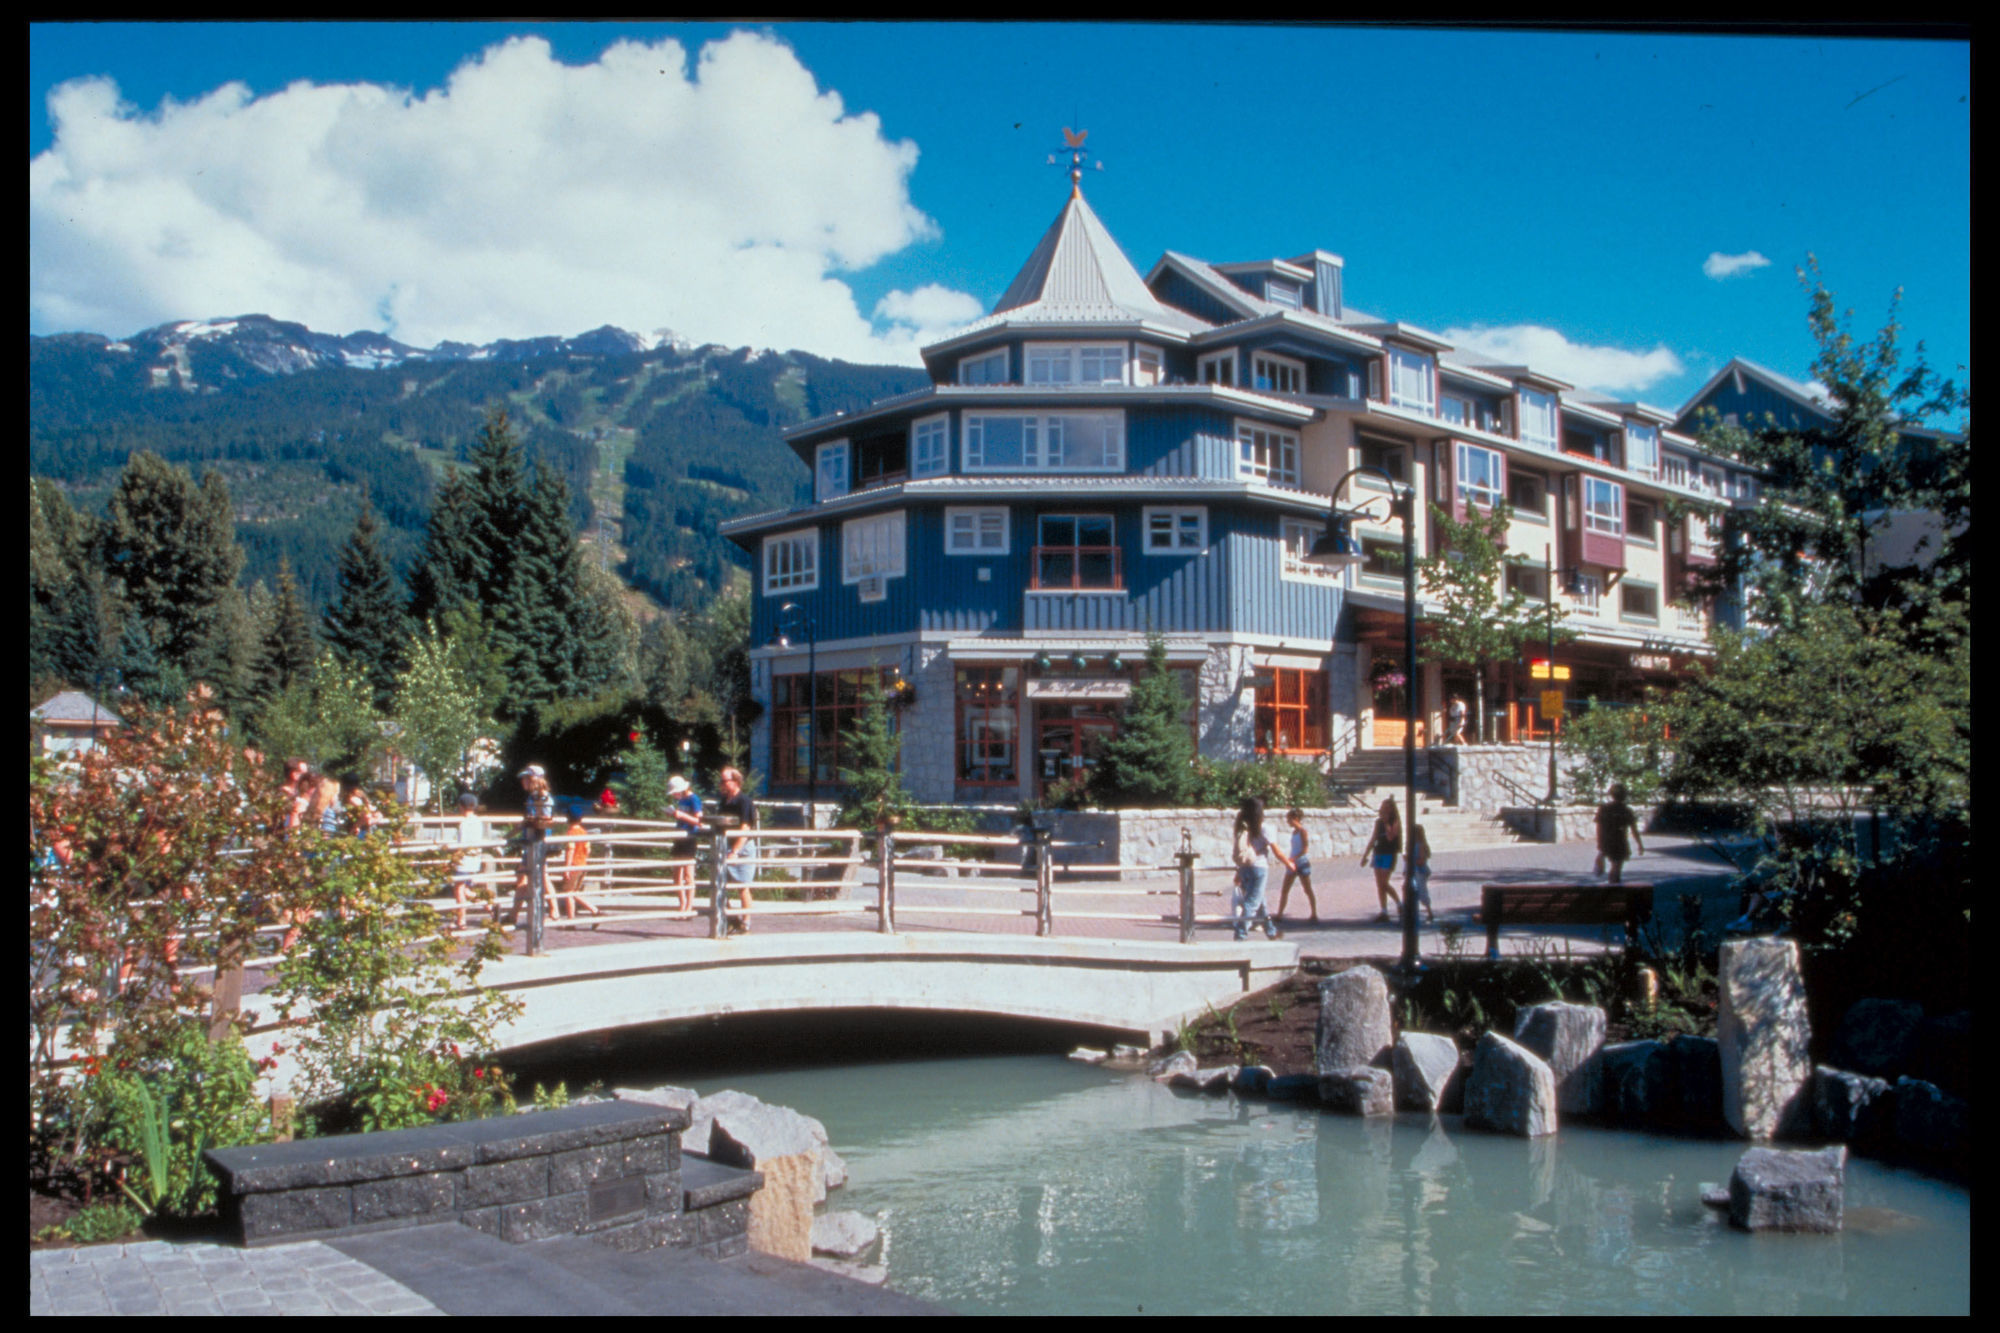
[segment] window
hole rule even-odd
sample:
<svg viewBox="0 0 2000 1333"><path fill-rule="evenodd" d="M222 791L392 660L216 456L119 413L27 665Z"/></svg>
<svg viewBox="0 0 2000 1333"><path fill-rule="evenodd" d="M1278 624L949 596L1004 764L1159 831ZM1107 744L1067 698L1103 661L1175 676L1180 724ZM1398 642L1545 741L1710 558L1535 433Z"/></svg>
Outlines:
<svg viewBox="0 0 2000 1333"><path fill-rule="evenodd" d="M1490 510L1501 501L1506 488L1506 474L1504 457L1500 452L1461 442L1457 446L1456 494L1462 502Z"/></svg>
<svg viewBox="0 0 2000 1333"><path fill-rule="evenodd" d="M1402 444L1362 437L1358 441L1359 462L1362 467L1380 469L1398 482L1407 481L1405 466L1407 450ZM1381 485L1380 479L1371 473L1364 473L1356 482Z"/></svg>
<svg viewBox="0 0 2000 1333"><path fill-rule="evenodd" d="M1123 470L1123 414L1111 412L1039 415L1021 414L966 414L964 421L964 467L969 472L987 471L1098 472Z"/></svg>
<svg viewBox="0 0 2000 1333"><path fill-rule="evenodd" d="M1329 692L1327 672L1272 667L1259 670L1256 677L1259 682L1255 693L1256 723L1256 749L1261 753L1317 752L1325 750Z"/></svg>
<svg viewBox="0 0 2000 1333"><path fill-rule="evenodd" d="M1551 450L1556 449L1558 440L1557 405L1554 395L1522 387L1519 391L1520 439L1525 443Z"/></svg>
<svg viewBox="0 0 2000 1333"><path fill-rule="evenodd" d="M1299 286L1293 283L1272 278L1266 281L1265 299L1271 303L1295 309L1301 307L1301 292Z"/></svg>
<svg viewBox="0 0 2000 1333"><path fill-rule="evenodd" d="M1010 550L1008 510L998 507L988 508L948 507L945 512L945 550L948 555L1005 555Z"/></svg>
<svg viewBox="0 0 2000 1333"><path fill-rule="evenodd" d="M1732 499L1753 502L1757 499L1757 483L1756 478L1746 473L1731 473L1730 478Z"/></svg>
<svg viewBox="0 0 2000 1333"><path fill-rule="evenodd" d="M849 489L848 443L845 439L820 445L816 452L816 500L825 501L847 494Z"/></svg>
<svg viewBox="0 0 2000 1333"><path fill-rule="evenodd" d="M900 577L905 571L905 515L900 511L848 521L843 526L843 583L852 584L869 577Z"/></svg>
<svg viewBox="0 0 2000 1333"><path fill-rule="evenodd" d="M1509 564L1505 572L1505 587L1507 592L1520 594L1536 602L1544 602L1547 598L1548 581L1546 570L1525 565Z"/></svg>
<svg viewBox="0 0 2000 1333"><path fill-rule="evenodd" d="M958 380L961 385L988 385L1009 383L1009 354L1004 348L964 359L958 363Z"/></svg>
<svg viewBox="0 0 2000 1333"><path fill-rule="evenodd" d="M1388 353L1391 377L1389 399L1390 405L1430 415L1434 412L1433 365L1430 356L1392 346Z"/></svg>
<svg viewBox="0 0 2000 1333"><path fill-rule="evenodd" d="M1515 471L1508 474L1509 501L1518 516L1545 521L1548 516L1546 478L1534 473Z"/></svg>
<svg viewBox="0 0 2000 1333"><path fill-rule="evenodd" d="M1657 475L1659 463L1659 432L1656 427L1628 421L1625 431L1625 463L1628 469L1646 476Z"/></svg>
<svg viewBox="0 0 2000 1333"><path fill-rule="evenodd" d="M1587 614L1596 614L1600 606L1601 582L1597 575L1579 574L1575 578L1573 598L1580 610Z"/></svg>
<svg viewBox="0 0 2000 1333"><path fill-rule="evenodd" d="M1299 484L1299 437L1294 434L1239 421L1237 428L1239 451L1239 476L1255 478L1279 485L1295 486Z"/></svg>
<svg viewBox="0 0 2000 1333"><path fill-rule="evenodd" d="M1115 544L1113 519L1108 515L1047 514L1039 517L1039 538L1035 553L1035 590L1114 590L1122 588L1118 548Z"/></svg>
<svg viewBox="0 0 2000 1333"><path fill-rule="evenodd" d="M1320 581L1338 581L1343 571L1309 563L1307 559L1313 548L1325 534L1326 524L1319 520L1285 518L1281 520L1282 576Z"/></svg>
<svg viewBox="0 0 2000 1333"><path fill-rule="evenodd" d="M1599 478L1586 476L1583 481L1585 527L1590 530L1622 536L1624 531L1623 512L1623 490L1620 485Z"/></svg>
<svg viewBox="0 0 2000 1333"><path fill-rule="evenodd" d="M1403 550L1400 539L1362 537L1361 541L1363 556L1361 573L1365 575L1402 581L1404 574Z"/></svg>
<svg viewBox="0 0 2000 1333"><path fill-rule="evenodd" d="M910 456L912 477L924 477L942 474L947 470L948 448L948 415L940 414L912 424Z"/></svg>
<svg viewBox="0 0 2000 1333"><path fill-rule="evenodd" d="M1198 552L1207 547L1206 508L1197 507L1147 507L1144 511L1145 533L1145 551L1150 554L1184 554Z"/></svg>
<svg viewBox="0 0 2000 1333"><path fill-rule="evenodd" d="M1658 515L1653 502L1635 497L1630 497L1627 504L1626 533L1631 540L1648 544L1656 544L1656 524Z"/></svg>
<svg viewBox="0 0 2000 1333"><path fill-rule="evenodd" d="M812 775L822 782L833 782L848 758L842 754L842 745L860 716L863 682L869 676L885 684L880 667L818 673L816 680L803 673L777 676L773 678L772 741L773 781L782 783L805 782ZM815 746L815 734L822 740Z"/></svg>
<svg viewBox="0 0 2000 1333"><path fill-rule="evenodd" d="M965 785L1015 785L1018 781L1018 699L1020 668L1014 667L976 667L957 668L955 686L958 721L958 783Z"/></svg>
<svg viewBox="0 0 2000 1333"><path fill-rule="evenodd" d="M1304 393L1305 371L1304 363L1271 354L1258 353L1253 356L1253 385L1257 390L1286 394Z"/></svg>
<svg viewBox="0 0 2000 1333"><path fill-rule="evenodd" d="M1689 486L1689 461L1685 456L1674 454L1667 454L1662 456L1662 475L1664 480L1673 485L1684 487Z"/></svg>
<svg viewBox="0 0 2000 1333"><path fill-rule="evenodd" d="M1198 376L1201 383L1228 386L1235 386L1236 351L1232 350L1203 356L1198 359Z"/></svg>
<svg viewBox="0 0 2000 1333"><path fill-rule="evenodd" d="M1722 469L1705 464L1699 464L1695 484L1695 489L1706 495L1721 497L1726 494L1725 483L1725 474Z"/></svg>
<svg viewBox="0 0 2000 1333"><path fill-rule="evenodd" d="M1165 379L1163 355L1159 348L1142 345L1136 348L1133 370L1133 384L1144 386L1162 384Z"/></svg>
<svg viewBox="0 0 2000 1333"><path fill-rule="evenodd" d="M1699 514L1688 516L1689 555L1713 559L1718 551L1720 526L1719 520Z"/></svg>
<svg viewBox="0 0 2000 1333"><path fill-rule="evenodd" d="M1474 426L1475 420L1472 403L1468 399L1448 394L1441 398L1440 416L1447 423L1469 428Z"/></svg>
<svg viewBox="0 0 2000 1333"><path fill-rule="evenodd" d="M1565 452L1587 457L1606 462L1612 461L1610 444L1605 437L1593 431L1567 429L1562 432L1562 447Z"/></svg>
<svg viewBox="0 0 2000 1333"><path fill-rule="evenodd" d="M1026 384L1056 386L1074 384L1121 384L1125 382L1125 347L1121 344L1094 345L1042 344L1029 343L1026 347Z"/></svg>
<svg viewBox="0 0 2000 1333"><path fill-rule="evenodd" d="M1631 620L1657 621L1659 613L1658 588L1626 581L1620 584L1621 600L1620 609L1621 618Z"/></svg>
<svg viewBox="0 0 2000 1333"><path fill-rule="evenodd" d="M817 587L818 532L815 528L802 531L766 537L763 544L763 592L767 596L796 591L808 591Z"/></svg>

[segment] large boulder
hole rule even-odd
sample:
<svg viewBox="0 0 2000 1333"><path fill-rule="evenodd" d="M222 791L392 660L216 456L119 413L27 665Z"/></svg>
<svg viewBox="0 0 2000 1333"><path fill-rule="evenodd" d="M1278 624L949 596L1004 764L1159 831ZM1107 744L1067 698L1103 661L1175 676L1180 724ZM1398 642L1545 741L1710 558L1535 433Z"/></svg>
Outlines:
<svg viewBox="0 0 2000 1333"><path fill-rule="evenodd" d="M1533 1138L1554 1133L1558 1126L1558 1108L1554 1076L1547 1063L1530 1051L1495 1032L1484 1033L1473 1053L1472 1066L1465 1083L1464 1114L1467 1124Z"/></svg>
<svg viewBox="0 0 2000 1333"><path fill-rule="evenodd" d="M1894 1084L1894 1132L1897 1145L1904 1150L1923 1157L1956 1158L1965 1153L1969 1123L1968 1104L1926 1081L1904 1076Z"/></svg>
<svg viewBox="0 0 2000 1333"><path fill-rule="evenodd" d="M1768 1148L1751 1148L1740 1157L1729 1184L1729 1216L1731 1224L1749 1231L1838 1232L1842 1227L1846 1149L1838 1145L1815 1152L1786 1151Z"/></svg>
<svg viewBox="0 0 2000 1333"><path fill-rule="evenodd" d="M1725 942L1720 949L1720 1000L1716 1030L1721 1054L1723 1119L1735 1133L1759 1141L1802 1135L1810 1127L1810 1028L1796 942L1788 939L1755 938Z"/></svg>
<svg viewBox="0 0 2000 1333"><path fill-rule="evenodd" d="M751 1196L748 1239L750 1248L805 1263L812 1255L813 1207L825 1198L826 1186L822 1152L827 1138L820 1122L787 1108L771 1106L748 1094L730 1090L702 1100L712 1122L707 1154L718 1163L760 1171L765 1185Z"/></svg>
<svg viewBox="0 0 2000 1333"><path fill-rule="evenodd" d="M1451 1111L1453 1101L1462 1103L1463 1089L1460 1054L1454 1038L1439 1034L1404 1031L1398 1038L1392 1050L1391 1069L1397 1105L1403 1109L1419 1111Z"/></svg>
<svg viewBox="0 0 2000 1333"><path fill-rule="evenodd" d="M1554 1001L1527 1007L1518 1015L1513 1040L1547 1061L1556 1080L1558 1107L1563 1115L1595 1115L1601 1103L1601 1052L1607 1026L1606 1012L1597 1007Z"/></svg>
<svg viewBox="0 0 2000 1333"><path fill-rule="evenodd" d="M1716 1038L1683 1034L1675 1037L1668 1045L1672 1084L1678 1091L1677 1106L1671 1106L1671 1118L1687 1128L1705 1131L1722 1128L1722 1079L1720 1046Z"/></svg>
<svg viewBox="0 0 2000 1333"><path fill-rule="evenodd" d="M1656 1040L1641 1040L1604 1046L1601 1053L1600 1114L1617 1123L1636 1126L1664 1118L1676 1118L1678 1091L1674 1077L1674 1062L1666 1045Z"/></svg>
<svg viewBox="0 0 2000 1333"><path fill-rule="evenodd" d="M1893 999L1864 998L1851 1005L1837 1027L1828 1053L1835 1067L1878 1078L1892 1078L1913 1070L1924 1013L1921 1004Z"/></svg>
<svg viewBox="0 0 2000 1333"><path fill-rule="evenodd" d="M1358 1066L1376 1065L1388 1050L1393 1038L1387 983L1381 972L1364 964L1329 977L1321 983L1316 1038L1316 1073L1325 1074Z"/></svg>
<svg viewBox="0 0 2000 1333"><path fill-rule="evenodd" d="M1318 1083L1320 1099L1329 1109L1364 1116L1381 1116L1394 1114L1394 1098L1393 1079L1391 1072L1369 1066L1357 1066L1320 1075Z"/></svg>
<svg viewBox="0 0 2000 1333"><path fill-rule="evenodd" d="M852 1259L867 1250L879 1238L879 1229L876 1223L861 1213L850 1211L828 1213L814 1220L810 1231L811 1247L814 1253L845 1259Z"/></svg>
<svg viewBox="0 0 2000 1333"><path fill-rule="evenodd" d="M1813 1118L1815 1131L1821 1138L1843 1143L1865 1144L1878 1141L1886 1135L1892 1124L1890 1085L1882 1079L1821 1065L1815 1068L1813 1084Z"/></svg>

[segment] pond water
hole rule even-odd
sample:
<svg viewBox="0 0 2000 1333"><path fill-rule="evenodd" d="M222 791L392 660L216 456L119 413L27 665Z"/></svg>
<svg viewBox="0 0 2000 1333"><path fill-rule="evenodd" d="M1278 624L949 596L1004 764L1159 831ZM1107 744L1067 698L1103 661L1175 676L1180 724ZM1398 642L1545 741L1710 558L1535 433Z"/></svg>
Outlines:
<svg viewBox="0 0 2000 1333"><path fill-rule="evenodd" d="M1743 1144L1570 1127L1541 1142L1465 1131L1455 1117L1361 1120L1278 1103L1189 1095L1049 1055L1013 1055L762 1070L738 1061L658 1072L659 1078L712 1092L732 1086L820 1118L850 1169L850 1182L827 1205L877 1217L890 1286L972 1314L1968 1314L1970 1305L1970 1195L1966 1189L1851 1157L1846 1181L1848 1229L1838 1236L1746 1236L1698 1201L1701 1183L1726 1181Z"/></svg>

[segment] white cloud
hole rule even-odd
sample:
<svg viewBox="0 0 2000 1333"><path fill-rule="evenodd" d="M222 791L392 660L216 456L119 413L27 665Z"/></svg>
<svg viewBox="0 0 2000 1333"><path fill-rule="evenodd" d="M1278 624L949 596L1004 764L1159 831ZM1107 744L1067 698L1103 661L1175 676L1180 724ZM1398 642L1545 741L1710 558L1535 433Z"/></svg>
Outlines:
<svg viewBox="0 0 2000 1333"><path fill-rule="evenodd" d="M1702 272L1710 279L1720 281L1769 266L1770 260L1755 250L1736 255L1725 255L1720 252L1712 252L1703 263Z"/></svg>
<svg viewBox="0 0 2000 1333"><path fill-rule="evenodd" d="M512 39L465 62L442 88L421 97L388 86L296 84L260 99L232 83L185 105L169 100L148 115L121 101L110 80L76 80L50 93L53 144L30 162L30 329L85 329L117 336L166 320L262 312L334 333L380 328L411 344L574 333L607 323L638 331L669 327L691 341L799 348L848 359L912 361L927 328L977 317L974 298L933 286L883 299L870 320L840 277L937 233L907 194L917 145L885 138L873 113L850 114L779 39L741 31L702 48L692 67L678 42L615 44L588 66L561 65L541 38Z"/></svg>
<svg viewBox="0 0 2000 1333"><path fill-rule="evenodd" d="M1641 352L1619 348L1573 343L1557 330L1537 325L1508 326L1476 326L1444 330L1442 336L1456 346L1508 365L1525 365L1571 383L1608 394L1638 393L1682 373L1682 363L1665 345Z"/></svg>

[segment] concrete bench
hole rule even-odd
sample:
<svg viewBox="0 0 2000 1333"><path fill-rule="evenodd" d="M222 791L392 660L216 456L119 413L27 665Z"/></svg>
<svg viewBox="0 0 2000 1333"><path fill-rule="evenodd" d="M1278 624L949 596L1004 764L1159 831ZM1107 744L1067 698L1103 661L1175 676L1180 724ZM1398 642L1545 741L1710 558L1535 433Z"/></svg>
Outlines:
<svg viewBox="0 0 2000 1333"><path fill-rule="evenodd" d="M1481 918L1485 925L1488 958L1498 958L1498 936L1502 925L1583 925L1624 924L1628 949L1635 943L1638 927L1652 917L1654 886L1649 883L1627 883L1611 885L1582 885L1570 883L1488 883L1482 885Z"/></svg>

